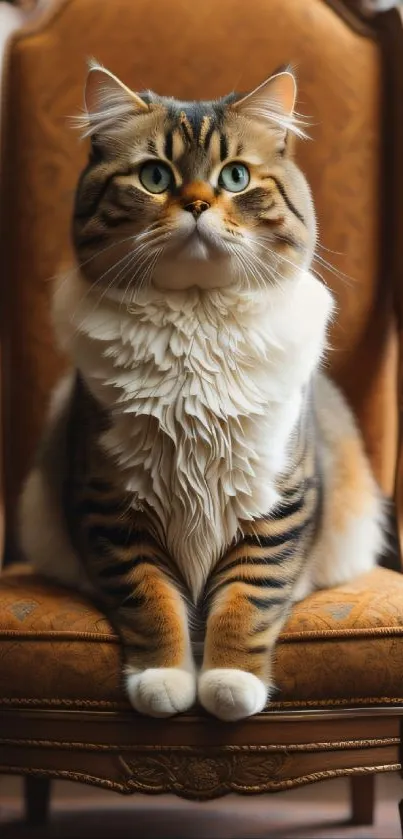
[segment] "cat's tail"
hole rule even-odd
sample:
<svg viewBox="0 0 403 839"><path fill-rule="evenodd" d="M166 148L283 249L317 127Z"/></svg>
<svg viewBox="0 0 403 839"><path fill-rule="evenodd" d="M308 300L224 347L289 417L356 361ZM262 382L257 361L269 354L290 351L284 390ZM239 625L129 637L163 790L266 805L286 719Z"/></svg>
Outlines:
<svg viewBox="0 0 403 839"><path fill-rule="evenodd" d="M375 481L359 430L351 410L339 389L324 374L318 374L314 388L314 407L317 427L319 466L322 479L323 494L321 522L306 572L297 593L296 599L300 599L314 589L329 587L344 583L355 577L372 569L385 547L385 503Z"/></svg>
<svg viewBox="0 0 403 839"><path fill-rule="evenodd" d="M35 464L25 481L19 505L18 542L24 558L38 572L58 580L67 586L81 587L82 570L78 559L70 543L64 519L61 491L65 470L65 436L75 378L72 373L62 379L53 392L45 431Z"/></svg>

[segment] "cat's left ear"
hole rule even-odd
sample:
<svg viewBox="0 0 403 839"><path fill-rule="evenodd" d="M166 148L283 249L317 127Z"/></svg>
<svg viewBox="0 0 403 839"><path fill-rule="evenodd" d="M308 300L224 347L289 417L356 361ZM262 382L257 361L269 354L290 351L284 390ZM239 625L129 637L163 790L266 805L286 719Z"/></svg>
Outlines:
<svg viewBox="0 0 403 839"><path fill-rule="evenodd" d="M288 69L273 75L252 91L236 101L232 106L234 110L247 117L261 121L267 121L271 128L275 128L285 137L289 131L303 136L304 132L299 128L294 116L294 110L297 92L297 86L295 77L292 71Z"/></svg>

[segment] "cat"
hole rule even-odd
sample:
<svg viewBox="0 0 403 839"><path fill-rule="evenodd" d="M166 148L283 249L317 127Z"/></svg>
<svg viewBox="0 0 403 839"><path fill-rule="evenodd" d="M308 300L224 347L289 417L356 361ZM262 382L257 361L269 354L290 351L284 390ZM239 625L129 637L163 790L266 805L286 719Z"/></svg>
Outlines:
<svg viewBox="0 0 403 839"><path fill-rule="evenodd" d="M332 293L310 269L316 245L316 219L308 183L293 159L294 139L305 132L295 113L296 79L290 68L277 72L249 94L228 96L217 101L187 102L148 93L134 93L107 69L91 63L85 91L85 134L92 140L89 161L78 182L73 222L76 265L56 283L53 314L56 334L73 367L53 393L45 435L22 493L20 519L21 546L38 571L98 596L120 634L125 653L125 686L132 706L141 713L163 718L190 708L197 698L207 711L224 721L235 721L262 711L275 690L273 659L276 641L293 604L317 588L338 585L372 568L383 545L382 502L354 418L341 393L322 370L328 331L335 309ZM196 666L193 639L203 633L202 662Z"/></svg>

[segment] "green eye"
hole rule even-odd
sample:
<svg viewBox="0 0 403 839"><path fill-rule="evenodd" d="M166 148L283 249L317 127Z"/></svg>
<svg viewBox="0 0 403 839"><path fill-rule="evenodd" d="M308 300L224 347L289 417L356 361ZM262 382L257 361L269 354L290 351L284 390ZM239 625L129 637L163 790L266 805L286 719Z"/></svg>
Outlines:
<svg viewBox="0 0 403 839"><path fill-rule="evenodd" d="M139 172L139 178L142 185L151 193L157 194L165 192L169 187L173 180L172 172L169 166L162 162L156 161L149 161L144 163Z"/></svg>
<svg viewBox="0 0 403 839"><path fill-rule="evenodd" d="M239 192L243 190L248 186L250 179L250 174L248 169L243 163L228 163L222 168L219 178L219 184L228 191L233 192Z"/></svg>

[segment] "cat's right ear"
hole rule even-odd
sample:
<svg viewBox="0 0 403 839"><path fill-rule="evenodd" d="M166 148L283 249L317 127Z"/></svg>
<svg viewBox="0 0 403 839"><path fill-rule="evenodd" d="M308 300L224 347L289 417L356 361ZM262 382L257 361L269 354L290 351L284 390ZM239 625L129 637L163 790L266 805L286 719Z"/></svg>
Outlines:
<svg viewBox="0 0 403 839"><path fill-rule="evenodd" d="M122 120L132 115L149 112L149 107L137 94L132 91L108 70L93 60L89 64L89 70L86 83L84 99L85 103L85 113L86 126L85 135L98 135L110 130Z"/></svg>

